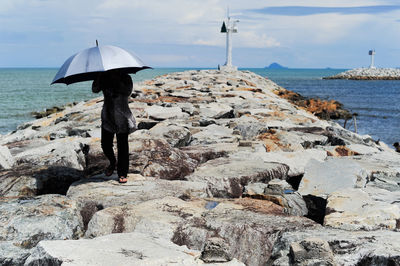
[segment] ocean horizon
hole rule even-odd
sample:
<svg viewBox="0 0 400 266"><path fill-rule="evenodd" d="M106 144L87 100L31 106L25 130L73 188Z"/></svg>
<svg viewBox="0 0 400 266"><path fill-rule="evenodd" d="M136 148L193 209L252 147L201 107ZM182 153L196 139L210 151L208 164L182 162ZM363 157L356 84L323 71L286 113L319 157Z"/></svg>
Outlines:
<svg viewBox="0 0 400 266"><path fill-rule="evenodd" d="M333 99L342 103L346 109L358 114L357 121L358 133L363 135L367 134L376 140L381 140L390 146L395 142L400 141L400 104L397 100L400 96L400 81L363 81L341 80L322 80L323 77L337 74L348 69L316 68L299 69L295 68L275 69L263 68L239 68L239 70L247 70L270 79L286 89L297 92L306 97L316 97L329 100ZM88 100L100 96L91 92L91 81L68 85L60 84L50 85L58 69L50 67L6 68L2 67L0 71L0 111L0 134L6 134L15 130L20 124L36 119L32 116L32 112L42 111L53 106L62 106L70 103ZM217 68L182 68L167 67L143 70L132 76L134 82L139 82L169 73L190 70L215 69ZM348 123L348 129L354 130L354 123ZM343 126L343 121L336 121Z"/></svg>

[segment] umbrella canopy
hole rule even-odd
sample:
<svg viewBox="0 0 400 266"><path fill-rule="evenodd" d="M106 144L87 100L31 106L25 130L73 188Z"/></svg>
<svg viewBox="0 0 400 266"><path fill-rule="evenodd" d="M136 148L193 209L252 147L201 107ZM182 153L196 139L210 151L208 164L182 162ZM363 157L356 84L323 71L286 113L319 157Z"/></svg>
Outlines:
<svg viewBox="0 0 400 266"><path fill-rule="evenodd" d="M123 72L133 74L139 71L150 67L146 66L137 56L119 47L108 45L103 46L97 46L81 51L67 59L55 76L51 84L58 83L62 83L69 84L83 81L94 80L98 75L98 73L110 70L118 69Z"/></svg>

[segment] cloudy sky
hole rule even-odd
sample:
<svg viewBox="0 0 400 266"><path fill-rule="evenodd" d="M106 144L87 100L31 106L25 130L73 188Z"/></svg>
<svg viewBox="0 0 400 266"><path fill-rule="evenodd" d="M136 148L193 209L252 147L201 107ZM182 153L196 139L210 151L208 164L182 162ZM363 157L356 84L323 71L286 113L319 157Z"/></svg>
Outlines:
<svg viewBox="0 0 400 266"><path fill-rule="evenodd" d="M238 33L233 36L233 64L242 67L263 67L275 62L294 68L348 68L368 66L370 61L368 49L376 49L376 66L381 67L400 67L400 4L398 0L283 0L276 1L257 0L70 0L0 0L0 67L58 67L71 55L83 49L94 46L96 38L102 44L110 44L119 46L136 53L149 65L156 67L214 67L225 62L225 35L219 31L229 5L232 17L239 19Z"/></svg>

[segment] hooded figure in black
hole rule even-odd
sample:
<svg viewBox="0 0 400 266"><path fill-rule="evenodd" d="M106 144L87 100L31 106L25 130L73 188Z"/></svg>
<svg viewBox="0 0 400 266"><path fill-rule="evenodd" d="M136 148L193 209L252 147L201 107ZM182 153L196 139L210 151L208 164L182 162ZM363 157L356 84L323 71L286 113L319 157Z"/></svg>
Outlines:
<svg viewBox="0 0 400 266"><path fill-rule="evenodd" d="M101 119L102 123L101 128L101 143L104 154L109 160L110 164L105 171L105 175L111 176L117 165L117 171L120 183L126 183L129 166L129 152L128 135L136 130L136 122L128 105L130 96L132 92L132 80L130 76L117 70L112 70L99 74L97 79L93 81L92 90L95 94L103 90L104 102L101 115ZM116 160L114 153L113 146L114 134L117 138L118 160Z"/></svg>

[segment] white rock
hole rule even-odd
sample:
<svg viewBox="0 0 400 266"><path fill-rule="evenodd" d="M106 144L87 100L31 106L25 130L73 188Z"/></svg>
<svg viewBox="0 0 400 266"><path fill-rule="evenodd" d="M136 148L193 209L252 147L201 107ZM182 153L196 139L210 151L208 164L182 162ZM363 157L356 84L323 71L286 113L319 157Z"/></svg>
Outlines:
<svg viewBox="0 0 400 266"><path fill-rule="evenodd" d="M0 144L0 170L3 169L9 169L14 165L15 161L9 150L6 146L1 146Z"/></svg>
<svg viewBox="0 0 400 266"><path fill-rule="evenodd" d="M160 123L150 129L149 132L152 136L154 136L158 138L162 138L166 139L171 146L176 147L181 147L185 146L189 143L191 138L191 134L189 130L187 128L173 124L161 123Z"/></svg>
<svg viewBox="0 0 400 266"><path fill-rule="evenodd" d="M57 139L52 141L46 142L41 143L41 145L32 144L32 147L28 147L23 151L15 155L15 160L19 163L30 163L38 165L53 165L69 167L74 168L79 170L83 170L85 166L85 156L83 150L86 141L82 139L76 138L65 138L61 139Z"/></svg>
<svg viewBox="0 0 400 266"><path fill-rule="evenodd" d="M70 265L96 265L100 266L117 265L179 265L200 265L204 263L198 259L201 255L199 251L191 250L183 246L178 246L167 240L163 239L150 238L148 235L137 233L129 233L125 234L113 234L96 238L91 240L83 239L72 241L42 241L27 260L24 265L38 265L46 262L47 265L60 264L67 266ZM217 265L245 265L235 260L234 261Z"/></svg>
<svg viewBox="0 0 400 266"><path fill-rule="evenodd" d="M340 158L334 158L323 163L313 159L306 165L304 177L300 183L298 191L302 196L311 195L319 197L326 198L332 193L347 188L364 187L366 183L367 173L357 162L351 160Z"/></svg>
<svg viewBox="0 0 400 266"><path fill-rule="evenodd" d="M149 117L157 120L174 119L184 118L190 116L186 113L182 112L182 109L178 107L165 107L154 105L153 106L147 107L145 110Z"/></svg>
<svg viewBox="0 0 400 266"><path fill-rule="evenodd" d="M400 206L381 201L381 199L375 200L370 197L367 189L356 189L350 188L347 189L331 193L327 200L327 214L324 219L324 225L331 227L348 230L373 230L386 229L393 230L398 229L397 221L400 219Z"/></svg>
<svg viewBox="0 0 400 266"><path fill-rule="evenodd" d="M233 142L237 140L239 138L236 136L232 135L233 131L232 129L225 127L213 124L206 127L199 132L192 135L192 139L191 145L207 144L211 144L225 142Z"/></svg>
<svg viewBox="0 0 400 266"><path fill-rule="evenodd" d="M186 177L187 180L196 182L207 183L211 192L214 197L240 197L245 186L250 183L267 182L275 178L282 179L286 179L288 170L288 166L277 163L266 163L261 160L245 159L246 158L236 159L218 158L207 162L198 167L192 174Z"/></svg>
<svg viewBox="0 0 400 266"><path fill-rule="evenodd" d="M244 157L249 158L258 158L266 162L274 162L281 163L285 164L289 166L289 171L288 176L296 176L304 174L304 169L308 162L312 159L322 162L328 157L325 151L318 150L314 149L310 149L306 150L293 152L266 152L264 151L248 153L241 152L230 155L236 158Z"/></svg>
<svg viewBox="0 0 400 266"><path fill-rule="evenodd" d="M223 104L219 103L211 102L213 103L208 104L204 106L201 106L199 110L200 116L209 118L213 118L217 119L225 116L231 112L232 110L232 108L228 105Z"/></svg>
<svg viewBox="0 0 400 266"><path fill-rule="evenodd" d="M170 181L161 179L156 179L148 177L144 177L140 175L128 174L128 183L122 186L118 185L117 176L112 176L108 178L103 175L101 175L79 181L72 184L67 192L67 196L82 203L94 201L96 204L100 204L105 208L113 206L119 206L129 204L137 204L146 201L161 198L168 196L181 197L197 197L202 198L211 196L209 195L206 184L198 182L179 181L179 180Z"/></svg>

